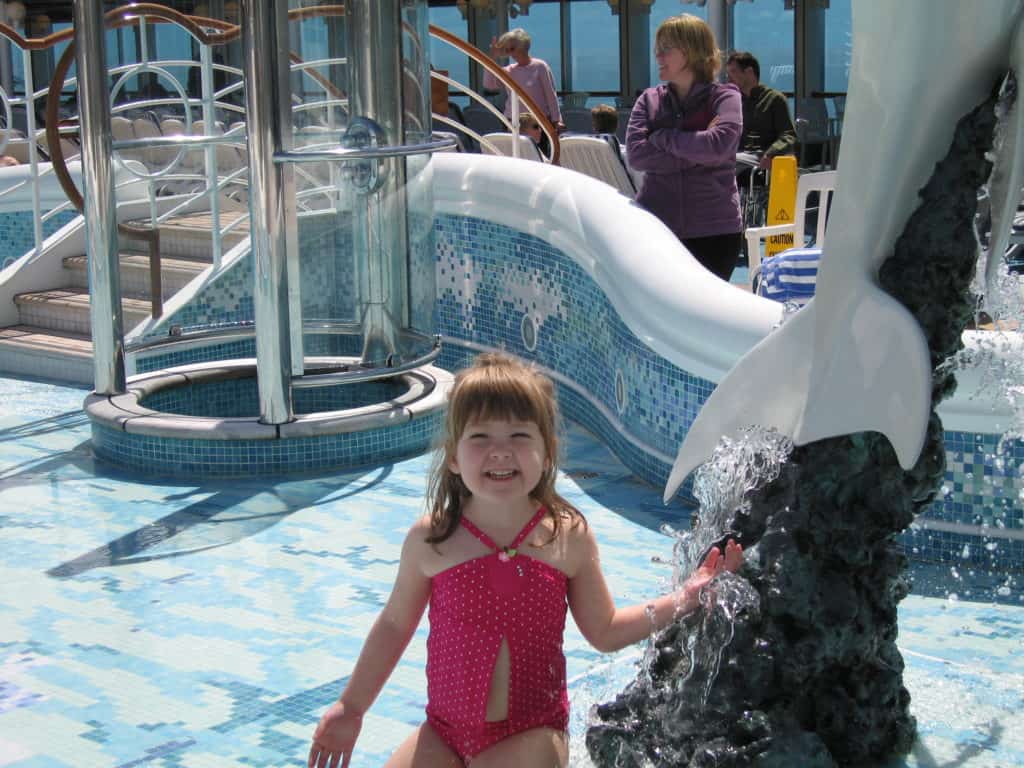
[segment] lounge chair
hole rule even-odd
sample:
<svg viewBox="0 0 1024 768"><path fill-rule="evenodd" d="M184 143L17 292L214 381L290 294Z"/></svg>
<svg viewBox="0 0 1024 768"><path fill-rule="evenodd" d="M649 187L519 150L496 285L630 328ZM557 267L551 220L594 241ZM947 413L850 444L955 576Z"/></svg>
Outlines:
<svg viewBox="0 0 1024 768"><path fill-rule="evenodd" d="M627 197L633 198L636 194L636 189L616 142L607 136L580 136L576 135L563 137L560 142L560 164L564 167L585 174L608 184Z"/></svg>
<svg viewBox="0 0 1024 768"><path fill-rule="evenodd" d="M513 135L509 133L488 133L482 136L481 149L482 154L495 154L513 157ZM538 149L531 139L524 135L519 135L519 158L542 162L542 158Z"/></svg>

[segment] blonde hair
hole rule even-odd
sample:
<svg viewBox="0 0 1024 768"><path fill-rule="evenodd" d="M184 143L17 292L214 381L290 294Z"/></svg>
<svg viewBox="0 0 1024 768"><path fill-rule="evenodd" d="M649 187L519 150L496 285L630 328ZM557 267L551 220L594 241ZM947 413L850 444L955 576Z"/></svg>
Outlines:
<svg viewBox="0 0 1024 768"><path fill-rule="evenodd" d="M454 534L462 517L464 505L470 494L460 476L449 469L459 441L468 424L493 419L506 419L534 423L538 427L548 459L547 466L529 497L544 506L554 528L550 541L557 537L564 517L571 517L573 527L584 521L582 514L555 490L558 461L558 411L553 382L537 370L508 355L495 353L486 353L477 357L472 365L458 373L449 398L444 443L438 452L429 479L428 498L431 532L426 540L431 543L440 543Z"/></svg>
<svg viewBox="0 0 1024 768"><path fill-rule="evenodd" d="M506 32L499 37L497 44L499 48L505 48L510 47L523 50L525 54L528 53L532 42L531 36L522 28L516 28Z"/></svg>
<svg viewBox="0 0 1024 768"><path fill-rule="evenodd" d="M722 54L718 48L712 31L709 25L699 17L689 14L682 14L677 16L670 17L661 23L657 29L655 39L656 49L665 48L677 48L683 51L698 80L708 82L715 78L721 67Z"/></svg>

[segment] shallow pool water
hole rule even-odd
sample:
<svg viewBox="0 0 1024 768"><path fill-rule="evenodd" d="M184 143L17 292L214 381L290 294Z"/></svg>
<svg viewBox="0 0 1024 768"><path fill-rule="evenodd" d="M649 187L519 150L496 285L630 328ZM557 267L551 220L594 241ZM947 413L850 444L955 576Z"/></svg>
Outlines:
<svg viewBox="0 0 1024 768"><path fill-rule="evenodd" d="M303 765L314 722L344 684L367 631L389 590L405 529L420 512L429 457L328 475L196 483L136 477L93 460L88 422L80 410L84 389L0 377L0 765L21 768L180 768ZM900 641L921 737L911 757L892 766L1024 766L1024 609L1020 574L961 573L956 601L944 596L950 567L914 565L917 590L900 608ZM639 482L587 432L568 424L561 491L585 513L602 543L602 560L617 601L641 601L658 592L671 574L651 556L670 557L671 541L657 531L660 523L685 524L687 509L660 503L660 490ZM364 725L352 768L376 768L422 718L426 627L425 621ZM570 620L566 643L572 705L573 766L588 766L581 741L590 704L611 696L632 677L639 647L608 656L590 650Z"/></svg>

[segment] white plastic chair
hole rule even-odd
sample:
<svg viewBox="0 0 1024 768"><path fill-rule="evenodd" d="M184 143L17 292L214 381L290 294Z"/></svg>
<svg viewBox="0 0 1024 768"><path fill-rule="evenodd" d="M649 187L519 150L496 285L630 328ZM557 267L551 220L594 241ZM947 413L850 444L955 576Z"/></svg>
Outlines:
<svg viewBox="0 0 1024 768"><path fill-rule="evenodd" d="M481 147L481 152L485 154L500 155L513 157L513 135L509 133L487 133L482 136ZM519 135L519 158L533 161L542 162L542 158L538 149L531 139L524 135Z"/></svg>
<svg viewBox="0 0 1024 768"><path fill-rule="evenodd" d="M761 242L767 238L778 235L789 234L793 236L794 247L805 247L804 238L806 209L809 195L814 192L819 193L818 215L815 236L811 244L815 244L820 248L824 243L828 209L835 186L837 171L832 171L803 174L799 177L797 187L796 205L792 222L790 223L748 228L745 233L749 263L749 271L752 284L759 270L761 259Z"/></svg>
<svg viewBox="0 0 1024 768"><path fill-rule="evenodd" d="M566 136L560 140L560 164L564 167L584 174L608 184L624 195L631 198L635 197L636 189L618 150L610 140L596 136Z"/></svg>
<svg viewBox="0 0 1024 768"><path fill-rule="evenodd" d="M174 158L175 154L174 149L158 147L150 147L142 150L143 159L148 169L152 172L160 170ZM141 139L162 137L162 133L158 124L147 118L139 118L132 120L133 130L136 138Z"/></svg>
<svg viewBox="0 0 1024 768"><path fill-rule="evenodd" d="M111 117L111 133L113 142L134 140L136 137L132 120L120 115L115 115ZM127 149L125 150L113 150L124 160L136 160L144 164L144 151L140 149Z"/></svg>

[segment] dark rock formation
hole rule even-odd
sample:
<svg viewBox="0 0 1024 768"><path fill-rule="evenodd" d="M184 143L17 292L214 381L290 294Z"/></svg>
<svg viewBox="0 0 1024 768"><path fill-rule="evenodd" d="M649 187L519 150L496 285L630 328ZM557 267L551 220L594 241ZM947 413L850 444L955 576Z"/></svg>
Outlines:
<svg viewBox="0 0 1024 768"><path fill-rule="evenodd" d="M903 660L897 648L897 604L909 593L905 558L895 538L937 494L945 467L942 426L933 409L924 452L912 471L903 472L888 441L878 433L859 433L797 447L778 477L752 493L749 511L737 510L731 525L750 545L739 577L720 578L731 590L740 581L757 594L729 619L721 609L730 602L716 588L704 608L659 633L637 679L613 701L597 706L586 742L593 762L601 768L638 768L643 765L729 768L752 765L762 768L876 766L910 750L917 730L903 682ZM977 306L969 287L978 250L974 226L976 194L992 170L984 154L991 148L996 120L995 95L959 122L952 146L921 193L922 201L880 272L880 285L914 312L926 335L934 364L933 406L954 391L955 381L942 362L960 348L960 335ZM717 643L725 645L720 659L702 660L698 652Z"/></svg>

